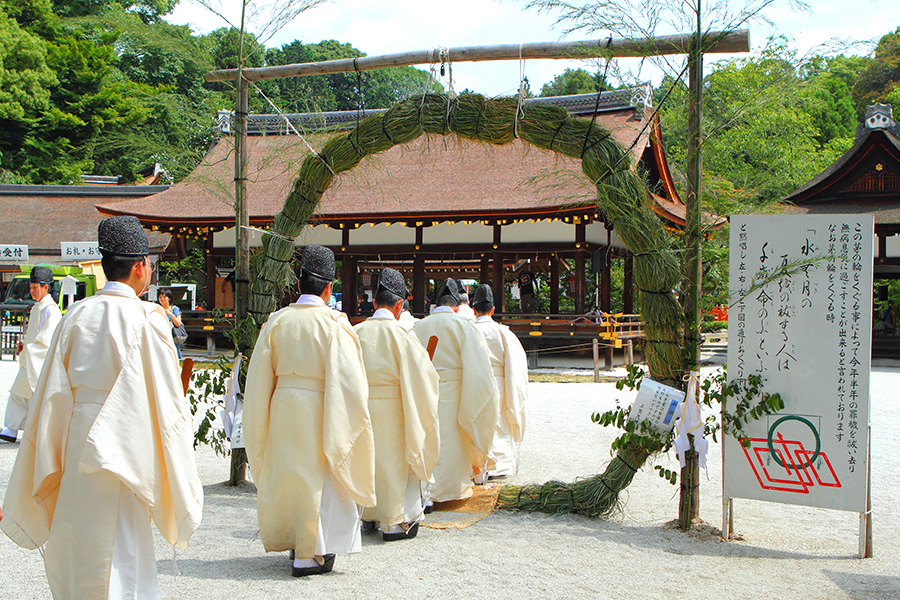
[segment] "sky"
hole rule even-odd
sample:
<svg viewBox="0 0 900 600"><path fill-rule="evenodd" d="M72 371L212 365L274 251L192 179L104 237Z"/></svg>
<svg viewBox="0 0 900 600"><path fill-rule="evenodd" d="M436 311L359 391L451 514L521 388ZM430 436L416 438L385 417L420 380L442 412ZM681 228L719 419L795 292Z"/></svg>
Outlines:
<svg viewBox="0 0 900 600"><path fill-rule="evenodd" d="M526 9L524 0L331 0L303 13L267 41L266 46L278 47L296 40L309 43L332 39L351 44L370 56L444 47L449 48L467 46L607 38L608 32L565 34L554 14L541 14ZM752 49L759 49L771 35L784 35L802 56L833 40L845 42L872 41L900 26L900 3L895 0L806 0L812 11L796 12L788 0L777 0L763 13L773 24L749 23ZM566 68L584 68L593 73L603 67L595 61L527 60L521 65L515 60L500 62L454 63L452 70L452 87L457 91L467 89L490 96L516 95L522 72L527 77L534 92ZM202 34L227 24L192 0L182 0L167 20L177 24L189 24L195 33ZM220 11L234 24L240 21L240 0L207 0L221 6ZM657 83L662 73L659 69L644 65L636 79ZM738 9L762 0L713 0L724 2ZM872 50L871 44L844 49L844 53L865 54ZM638 61L622 61L623 68L636 72ZM662 27L657 34L681 33L669 27ZM450 83L448 72L441 80L446 89ZM271 4L277 0L254 0L258 4ZM260 29L251 24L247 29L256 32Z"/></svg>

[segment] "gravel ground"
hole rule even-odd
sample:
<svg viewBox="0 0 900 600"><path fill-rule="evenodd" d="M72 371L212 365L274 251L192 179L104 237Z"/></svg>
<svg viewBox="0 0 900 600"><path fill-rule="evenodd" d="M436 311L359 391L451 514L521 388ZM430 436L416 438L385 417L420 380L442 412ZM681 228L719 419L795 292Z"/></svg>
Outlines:
<svg viewBox="0 0 900 600"><path fill-rule="evenodd" d="M678 506L677 489L658 477L652 468L643 468L627 491L623 513L609 522L577 517L496 513L465 530L421 530L416 540L384 544L378 536L364 536L362 553L337 558L333 574L299 579L290 578L288 557L284 553L267 555L254 535L257 529L254 486L223 487L229 464L206 449L198 451L198 463L206 495L203 522L191 540L190 548L177 554L178 577L173 576L173 551L158 535L156 541L161 598L470 598L664 598L687 597L727 599L762 598L883 600L900 598L900 486L894 453L900 444L900 398L900 367L875 367L872 376L872 484L875 558L858 560L858 514L735 499L735 529L742 539L726 543L716 537L721 523L721 458L719 446L711 443L708 469L702 482L700 517L707 522L687 535L671 528ZM528 428L522 448L519 482L572 479L597 473L610 458L608 447L615 433L590 422L591 412L613 407L617 398L629 403L631 397L608 383L532 383L529 389ZM0 541L0 580L4 597L50 598L39 553L20 549L4 537ZM4 494L16 453L15 445L0 444L0 494ZM0 414L18 364L0 360ZM657 460L670 469L678 465L673 455Z"/></svg>

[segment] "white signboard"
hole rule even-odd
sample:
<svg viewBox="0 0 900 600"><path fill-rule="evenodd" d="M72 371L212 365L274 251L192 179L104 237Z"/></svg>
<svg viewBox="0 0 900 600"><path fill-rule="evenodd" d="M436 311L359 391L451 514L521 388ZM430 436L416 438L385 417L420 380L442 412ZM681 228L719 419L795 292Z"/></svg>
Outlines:
<svg viewBox="0 0 900 600"><path fill-rule="evenodd" d="M844 215L734 216L731 221L730 258L731 307L729 311L728 375L731 380L762 374L765 391L780 394L786 405L783 411L746 424L749 448L728 435L723 444L724 463L723 496L749 498L859 512L866 511L870 368L872 313L874 219L872 215ZM769 282L754 290L754 284L767 278Z"/></svg>
<svg viewBox="0 0 900 600"><path fill-rule="evenodd" d="M102 258L99 249L99 242L61 242L61 254L63 260L83 261L92 260L98 260Z"/></svg>
<svg viewBox="0 0 900 600"><path fill-rule="evenodd" d="M11 261L16 262L27 260L29 257L27 245L18 245L0 244L0 261L5 262Z"/></svg>

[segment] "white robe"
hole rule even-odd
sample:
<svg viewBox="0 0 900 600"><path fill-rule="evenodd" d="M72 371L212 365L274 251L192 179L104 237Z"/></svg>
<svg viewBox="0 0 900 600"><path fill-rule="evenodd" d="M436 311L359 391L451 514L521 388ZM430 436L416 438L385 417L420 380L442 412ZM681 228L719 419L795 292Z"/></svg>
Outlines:
<svg viewBox="0 0 900 600"><path fill-rule="evenodd" d="M514 475L517 471L517 454L516 447L523 439L525 428L525 406L527 399L528 371L527 364L527 356L521 343L508 327L496 322L488 315L476 318L476 326L486 339L492 368L500 395L498 426L493 440L488 468L491 475Z"/></svg>
<svg viewBox="0 0 900 600"><path fill-rule="evenodd" d="M478 331L473 322L458 316L448 307L438 307L432 314L416 323L414 330L423 346L427 348L431 337L439 339L432 360L439 375L439 408L440 453L434 471L435 482L431 492L432 500L439 502L467 498L472 495L471 477L474 469L484 469L497 423L499 397L491 368L485 339Z"/></svg>
<svg viewBox="0 0 900 600"><path fill-rule="evenodd" d="M363 519L381 522L382 529L387 530L388 526L416 522L422 515L423 508L420 495L420 481L430 482L439 451L438 422L438 375L419 340L403 329L391 312L379 308L373 316L354 327L362 346L369 388L369 407L375 439L375 477L376 507L364 509Z"/></svg>
<svg viewBox="0 0 900 600"><path fill-rule="evenodd" d="M298 559L333 553L354 552L360 550L359 514L355 505L374 506L374 443L367 403L367 386L359 340L344 317L306 294L298 302L272 314L262 328L250 361L245 389L242 426L250 469L258 488L257 501L260 536L267 551L295 550Z"/></svg>
<svg viewBox="0 0 900 600"><path fill-rule="evenodd" d="M415 317L408 311L404 310L397 319L402 328L408 332L412 332L415 324L419 319Z"/></svg>
<svg viewBox="0 0 900 600"><path fill-rule="evenodd" d="M19 357L19 370L11 388L5 414L4 426L14 431L23 429L28 413L28 404L34 392L35 385L44 362L50 342L62 315L51 294L47 294L32 306L28 323L23 341L23 350Z"/></svg>
<svg viewBox="0 0 900 600"><path fill-rule="evenodd" d="M156 593L156 568L150 524L151 518L165 539L183 548L199 523L202 509L202 489L194 460L192 419L181 385L180 371L168 321L158 305L140 301L132 289L112 281L97 294L73 305L58 326L35 390L4 504L0 528L18 545L32 549L45 544L44 561L50 587L55 598L153 598Z"/></svg>
<svg viewBox="0 0 900 600"><path fill-rule="evenodd" d="M474 322L476 320L476 316L473 310L470 305L466 304L460 304L456 312L457 315L466 319Z"/></svg>

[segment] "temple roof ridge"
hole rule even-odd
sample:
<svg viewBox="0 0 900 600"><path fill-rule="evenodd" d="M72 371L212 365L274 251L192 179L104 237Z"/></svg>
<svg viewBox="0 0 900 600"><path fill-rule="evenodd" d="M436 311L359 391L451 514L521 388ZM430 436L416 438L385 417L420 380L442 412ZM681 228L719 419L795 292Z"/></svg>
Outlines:
<svg viewBox="0 0 900 600"><path fill-rule="evenodd" d="M247 131L249 135L287 134L291 131L285 120L289 121L292 127L303 132L349 128L360 120L375 114L382 114L389 109L380 108L374 109L279 114L275 113L249 114L247 118ZM648 82L640 85L613 90L583 94L529 98L525 99L525 104L546 104L563 107L573 114L580 115L651 106L652 88ZM233 134L233 111L222 110L217 113L217 130L223 134Z"/></svg>

